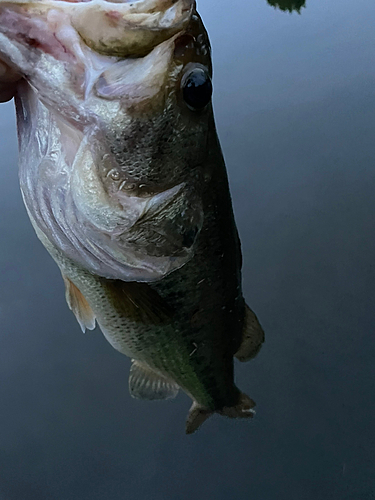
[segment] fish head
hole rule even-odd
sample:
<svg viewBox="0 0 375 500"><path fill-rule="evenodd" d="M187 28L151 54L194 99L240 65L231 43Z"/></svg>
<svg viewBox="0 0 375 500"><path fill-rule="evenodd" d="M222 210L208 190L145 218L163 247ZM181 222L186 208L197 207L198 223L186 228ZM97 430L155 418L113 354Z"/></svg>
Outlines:
<svg viewBox="0 0 375 500"><path fill-rule="evenodd" d="M19 85L17 108L20 149L21 187L26 205L34 226L54 248L89 271L104 277L143 281L157 280L188 262L194 254L204 217L202 200L205 184L210 178L212 166L208 160L208 138L213 126L211 99L212 70L208 37L192 0L137 0L124 2L47 0L29 2L0 0L0 58L24 76L24 82Z"/></svg>

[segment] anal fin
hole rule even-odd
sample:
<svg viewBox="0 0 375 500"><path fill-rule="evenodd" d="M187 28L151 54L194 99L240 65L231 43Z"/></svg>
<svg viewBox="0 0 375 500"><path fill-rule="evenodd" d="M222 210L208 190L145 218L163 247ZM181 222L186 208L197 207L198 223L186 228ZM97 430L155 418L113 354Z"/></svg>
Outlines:
<svg viewBox="0 0 375 500"><path fill-rule="evenodd" d="M147 366L134 359L130 370L129 383L129 389L131 396L135 398L151 400L170 399L175 398L179 390L179 387L176 383L157 373Z"/></svg>
<svg viewBox="0 0 375 500"><path fill-rule="evenodd" d="M65 294L67 303L69 307L75 315L78 322L84 334L86 329L91 330L95 329L95 316L90 306L85 298L78 288L67 278L64 275L63 278L65 285L66 294Z"/></svg>
<svg viewBox="0 0 375 500"><path fill-rule="evenodd" d="M235 356L240 362L245 362L255 357L258 353L265 339L264 332L254 312L245 304L245 317L243 329L243 335L241 344L238 350L235 354Z"/></svg>

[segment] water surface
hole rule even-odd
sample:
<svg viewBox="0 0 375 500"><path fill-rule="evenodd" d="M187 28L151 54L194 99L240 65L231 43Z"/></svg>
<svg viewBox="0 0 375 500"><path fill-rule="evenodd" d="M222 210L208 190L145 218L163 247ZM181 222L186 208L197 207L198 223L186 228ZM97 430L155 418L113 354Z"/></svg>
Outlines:
<svg viewBox="0 0 375 500"><path fill-rule="evenodd" d="M264 500L369 500L375 498L375 337L374 333L375 95L374 35L375 7L373 0L308 0L300 15L276 10L264 1L226 0L200 0L199 9L209 31L213 48L216 119L228 169L244 257L244 287L246 299L259 316L266 331L266 343L255 361L236 366L238 386L257 402L257 414L253 421L236 421L214 416L194 436L184 436L184 421L191 402L182 394L174 402L146 402L130 399L127 384L130 361L110 347L98 330L83 335L65 303L63 285L59 271L35 236L24 210L18 186L16 136L12 103L0 106L0 232L1 236L0 257L0 500L163 500L167 499Z"/></svg>

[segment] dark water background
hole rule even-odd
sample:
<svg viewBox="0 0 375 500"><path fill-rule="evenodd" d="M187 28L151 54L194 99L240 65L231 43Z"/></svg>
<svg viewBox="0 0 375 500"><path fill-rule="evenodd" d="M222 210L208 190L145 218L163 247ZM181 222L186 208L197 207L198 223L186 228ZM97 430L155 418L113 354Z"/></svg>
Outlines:
<svg viewBox="0 0 375 500"><path fill-rule="evenodd" d="M229 173L234 205L244 253L244 288L247 299L259 316L266 331L266 343L255 361L236 366L238 386L257 400L257 414L253 421L236 421L214 416L194 436L184 436L184 421L191 402L182 394L173 402L144 402L131 399L126 388L130 361L111 348L99 331L83 335L64 301L63 284L57 268L35 236L25 212L19 191L16 167L16 137L12 104L0 106L0 278L0 500L183 500L192 498L222 500L369 500L375 498L375 337L374 333L375 191L375 84L374 41L375 4L374 0L309 0L300 15L284 13L269 6L265 0L200 0L199 6L214 48L216 118Z"/></svg>

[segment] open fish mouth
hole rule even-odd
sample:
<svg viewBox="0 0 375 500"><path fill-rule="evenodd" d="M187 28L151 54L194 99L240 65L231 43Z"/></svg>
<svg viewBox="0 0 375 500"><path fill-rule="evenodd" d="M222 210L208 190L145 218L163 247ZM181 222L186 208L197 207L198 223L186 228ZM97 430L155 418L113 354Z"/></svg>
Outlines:
<svg viewBox="0 0 375 500"><path fill-rule="evenodd" d="M134 73L129 80L136 82L130 85L137 92L140 87L148 87L144 93L152 94L155 88L164 85L164 77L173 52L171 39L186 28L191 20L195 5L195 0L147 0L119 2L109 2L105 0L94 0L74 2L66 0L0 0L0 59L23 76L38 92L41 99L54 108L58 107L63 115L70 115L69 120L81 125L87 121L81 103L88 97L101 74L118 65L119 59L129 61L122 74ZM139 73L136 62L160 47L155 53L156 60L149 64L148 74L142 76L142 82L135 81ZM127 84L125 95L132 95ZM53 100L59 93L58 104Z"/></svg>
<svg viewBox="0 0 375 500"><path fill-rule="evenodd" d="M181 110L180 75L185 63L179 59L175 61L175 39L187 30L194 17L195 0L148 0L117 2L94 0L74 2L66 0L0 0L0 56L26 78L19 85L16 101L20 142L20 184L28 212L40 238L50 250L57 249L72 261L96 275L128 281L155 281L186 264L194 255L204 216L197 170L206 141L204 129L185 107ZM133 184L137 186L149 185L151 190L145 197L135 190L125 191ZM198 136L200 141L197 155L191 145ZM186 52L194 37L187 36Z"/></svg>
<svg viewBox="0 0 375 500"><path fill-rule="evenodd" d="M0 0L0 33L5 31L4 27L12 25L11 12L15 18L13 23L17 30L24 35L24 40L41 47L46 44L46 32L53 32L58 41L62 34L61 30L62 24L69 25L75 30L86 45L100 54L119 57L142 56L146 54L159 44L168 39L181 30L188 24L195 5L195 0L143 0L112 2L105 0L40 0L28 2L24 0ZM52 24L56 24L56 30L51 29ZM64 15L64 23L60 22ZM47 30L44 22L48 25Z"/></svg>

